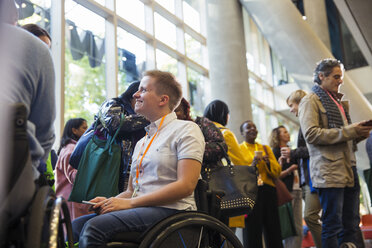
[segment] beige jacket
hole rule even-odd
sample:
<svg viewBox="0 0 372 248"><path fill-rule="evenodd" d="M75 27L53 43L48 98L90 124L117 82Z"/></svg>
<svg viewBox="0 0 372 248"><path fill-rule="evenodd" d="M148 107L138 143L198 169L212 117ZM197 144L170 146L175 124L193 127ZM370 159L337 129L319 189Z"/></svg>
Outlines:
<svg viewBox="0 0 372 248"><path fill-rule="evenodd" d="M360 138L355 129L356 124L347 125L340 128L328 128L328 120L325 109L322 104L318 96L314 93L310 93L301 100L299 107L299 117L301 128L309 150L310 160L310 173L313 185L316 188L343 187L352 187L354 184L351 159L355 158L349 141ZM348 102L342 102L344 109L348 112Z"/></svg>

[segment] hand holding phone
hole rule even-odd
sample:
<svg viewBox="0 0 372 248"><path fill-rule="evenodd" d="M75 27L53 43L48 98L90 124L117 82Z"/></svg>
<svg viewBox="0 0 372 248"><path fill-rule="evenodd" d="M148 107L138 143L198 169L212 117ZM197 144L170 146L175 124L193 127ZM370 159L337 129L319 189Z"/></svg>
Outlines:
<svg viewBox="0 0 372 248"><path fill-rule="evenodd" d="M361 125L366 126L372 126L372 120L369 120L365 122Z"/></svg>
<svg viewBox="0 0 372 248"><path fill-rule="evenodd" d="M83 200L82 203L94 206L94 205L98 204L97 203Z"/></svg>

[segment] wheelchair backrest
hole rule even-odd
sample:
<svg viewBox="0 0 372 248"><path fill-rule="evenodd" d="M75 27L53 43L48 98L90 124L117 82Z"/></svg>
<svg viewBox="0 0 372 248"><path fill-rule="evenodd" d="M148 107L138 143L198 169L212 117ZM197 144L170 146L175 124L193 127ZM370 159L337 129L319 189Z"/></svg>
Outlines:
<svg viewBox="0 0 372 248"><path fill-rule="evenodd" d="M29 151L29 144L27 132L27 110L24 104L18 103L13 105L12 118L13 123L11 133L12 140L8 144L12 146L11 150L10 161L8 165L7 175L6 177L7 181L6 184L5 197L4 201L0 203L0 210L2 215L6 218L9 224L24 214L28 207L31 203L35 192L35 183L33 177L33 173L32 164Z"/></svg>

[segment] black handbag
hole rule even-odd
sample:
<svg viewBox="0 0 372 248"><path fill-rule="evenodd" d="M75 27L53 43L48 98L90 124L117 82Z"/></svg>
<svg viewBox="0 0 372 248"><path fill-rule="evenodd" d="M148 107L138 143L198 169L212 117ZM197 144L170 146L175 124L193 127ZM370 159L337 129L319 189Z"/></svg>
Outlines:
<svg viewBox="0 0 372 248"><path fill-rule="evenodd" d="M255 166L241 165L232 165L226 153L225 159L227 160L227 166L219 166L212 168L206 168L206 170L203 174L203 178L208 182L208 190L217 193L216 195L222 195L220 205L221 215L227 217L240 216L238 215L248 214L252 211L255 204L258 190L257 181L257 170ZM225 194L219 194L219 192L223 192Z"/></svg>

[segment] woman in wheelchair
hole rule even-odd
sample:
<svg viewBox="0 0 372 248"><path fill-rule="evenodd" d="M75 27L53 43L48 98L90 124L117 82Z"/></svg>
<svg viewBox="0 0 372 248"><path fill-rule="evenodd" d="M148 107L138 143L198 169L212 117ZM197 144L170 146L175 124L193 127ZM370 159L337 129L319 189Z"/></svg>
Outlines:
<svg viewBox="0 0 372 248"><path fill-rule="evenodd" d="M174 110L177 106L182 96L181 85L177 82L172 74L155 70L146 72L134 97L136 100L135 111L144 116L152 123L146 127L147 135L137 143L132 157L133 161L127 190L115 197L107 198L99 197L89 200L96 204L92 207L98 215L89 215L80 217L73 222L73 227L75 242L79 236L79 247L102 247L113 238L115 234L126 232L142 232L155 223L164 218L184 210L196 210L193 193L199 178L205 143L202 132L194 122L177 120Z"/></svg>

